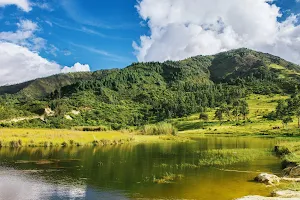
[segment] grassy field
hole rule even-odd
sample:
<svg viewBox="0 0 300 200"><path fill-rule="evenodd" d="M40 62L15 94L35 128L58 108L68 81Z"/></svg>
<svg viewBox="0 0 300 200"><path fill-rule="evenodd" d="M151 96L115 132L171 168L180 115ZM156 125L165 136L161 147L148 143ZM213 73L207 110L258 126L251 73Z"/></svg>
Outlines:
<svg viewBox="0 0 300 200"><path fill-rule="evenodd" d="M233 120L229 121L225 118L220 126L220 122L214 119L214 109L208 110L209 121L204 121L199 119L199 114L195 114L191 116L183 118L171 120L172 123L177 127L181 134L185 135L194 134L223 134L246 135L286 135L291 136L296 135L300 135L300 131L297 126L297 120L295 117L293 122L288 125L288 127L283 128L283 124L280 120L274 121L266 120L263 116L275 110L277 105L277 100L289 98L286 96L282 96L278 95L272 96L252 95L246 99L249 105L249 114L246 121L240 120L239 124Z"/></svg>
<svg viewBox="0 0 300 200"><path fill-rule="evenodd" d="M246 135L260 135L283 136L296 136L300 135L300 131L297 127L297 118L284 129L281 121L271 121L263 118L263 116L275 110L278 100L289 98L285 96L276 95L274 96L252 95L247 98L250 111L246 121L237 122L233 120L230 121L225 118L221 125L220 122L214 119L215 110L211 109L207 111L209 119L205 121L199 119L199 113L183 118L169 120L179 131L176 137L170 134L164 135L165 134L159 135L160 131L158 131L157 135L146 135L150 132L153 132L153 126L147 126L139 131L132 132L126 131L93 131L67 130L45 129L0 129L0 146L9 146L13 147L24 146L70 146L95 145L117 144L134 141L139 143L154 142L164 142L171 141L176 142L189 141L189 137L193 137L196 135L215 134ZM165 128L170 132L174 133L177 131L170 127Z"/></svg>
<svg viewBox="0 0 300 200"><path fill-rule="evenodd" d="M0 130L0 147L18 147L22 146L29 147L47 147L56 146L54 147L63 146L89 146L108 145L129 143L147 143L170 142L182 142L189 141L189 137L166 135L143 135L126 131L106 131L90 132L70 130L50 129L17 129L5 128Z"/></svg>
<svg viewBox="0 0 300 200"><path fill-rule="evenodd" d="M102 140L108 142L106 143L113 142L119 142L120 140L124 141L131 140L131 136L129 134L125 134L121 132L112 131L104 132L88 132L67 130L49 129L8 129L0 129L0 138L1 146L59 146L64 145L62 146L75 145L80 146L82 145L93 144L94 141L98 141Z"/></svg>

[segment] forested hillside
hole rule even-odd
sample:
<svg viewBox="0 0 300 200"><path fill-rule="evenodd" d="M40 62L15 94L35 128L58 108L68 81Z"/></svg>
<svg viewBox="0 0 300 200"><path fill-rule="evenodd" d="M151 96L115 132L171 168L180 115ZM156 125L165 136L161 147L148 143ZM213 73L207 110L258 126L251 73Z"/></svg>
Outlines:
<svg viewBox="0 0 300 200"><path fill-rule="evenodd" d="M247 49L239 49L211 56L198 56L179 61L169 61L162 63L155 62L145 63L135 63L123 69L104 70L88 73L61 74L46 78L40 79L17 85L0 87L0 121L25 116L43 115L42 119L36 119L14 123L3 123L2 126L36 127L43 127L62 128L74 126L106 126L115 129L119 129L130 126L137 126L162 121L166 119L186 116L195 113L204 111L208 108L212 108L242 104L245 97L251 94L262 94L266 95L277 94L293 94L298 92L300 76L300 67L281 58ZM51 114L45 112L45 108L51 110ZM238 114L242 115L241 110Z"/></svg>

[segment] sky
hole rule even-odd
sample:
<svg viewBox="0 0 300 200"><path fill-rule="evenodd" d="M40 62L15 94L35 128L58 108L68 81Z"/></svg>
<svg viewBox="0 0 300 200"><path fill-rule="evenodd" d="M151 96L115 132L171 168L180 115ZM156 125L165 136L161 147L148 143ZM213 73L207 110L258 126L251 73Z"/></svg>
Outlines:
<svg viewBox="0 0 300 200"><path fill-rule="evenodd" d="M93 71L102 69L121 68L128 66L133 62L179 60L198 55L209 55L228 50L245 47L279 56L300 65L300 0L160 0L68 0L0 0L0 85L9 85L55 74L82 71Z"/></svg>

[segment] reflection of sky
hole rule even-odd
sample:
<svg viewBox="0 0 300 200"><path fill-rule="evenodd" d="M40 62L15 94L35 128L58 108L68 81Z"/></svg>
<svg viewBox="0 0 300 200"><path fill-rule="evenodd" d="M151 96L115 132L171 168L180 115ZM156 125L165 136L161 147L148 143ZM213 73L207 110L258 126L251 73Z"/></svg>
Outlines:
<svg viewBox="0 0 300 200"><path fill-rule="evenodd" d="M19 171L10 170L4 169L6 170L0 169L0 200L61 200L65 199L72 200L83 200L81 199L90 200L105 200L126 200L126 198L116 192L105 192L97 191L84 185L80 185L78 184L74 185L56 184L51 184L44 181L38 180L23 174Z"/></svg>

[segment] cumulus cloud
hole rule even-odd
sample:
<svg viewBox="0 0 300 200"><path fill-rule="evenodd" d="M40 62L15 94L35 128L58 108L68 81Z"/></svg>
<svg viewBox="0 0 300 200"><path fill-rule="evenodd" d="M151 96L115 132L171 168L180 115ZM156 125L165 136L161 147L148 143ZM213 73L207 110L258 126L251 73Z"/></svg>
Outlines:
<svg viewBox="0 0 300 200"><path fill-rule="evenodd" d="M31 51L27 48L14 44L6 42L0 42L0 85L5 85L19 83L30 80L55 74L82 71L89 71L89 65L81 65L80 63L76 63L73 67L64 67L64 68L55 62L51 62L41 57L36 53Z"/></svg>
<svg viewBox="0 0 300 200"><path fill-rule="evenodd" d="M42 38L36 36L35 33L37 31L41 28L35 23L29 20L20 20L20 22L16 24L17 28L16 32L11 31L5 32L0 32L0 41L10 42L30 48L31 50L38 51L46 47L46 40Z"/></svg>
<svg viewBox="0 0 300 200"><path fill-rule="evenodd" d="M294 62L300 63L300 28L297 15L292 15L282 22L277 21L281 17L280 8L278 7L269 0L209 0L195 0L191 1L173 0L141 0L136 7L142 19L147 22L152 34L141 36L139 44L133 43L136 55L139 61L153 61L178 60L201 54L208 55L235 48L246 47L265 52L272 53Z"/></svg>
<svg viewBox="0 0 300 200"><path fill-rule="evenodd" d="M29 12L31 9L30 4L28 0L0 0L0 7L3 7L9 5L15 5L20 8L26 12Z"/></svg>
<svg viewBox="0 0 300 200"><path fill-rule="evenodd" d="M70 67L65 66L61 71L63 73L77 72L82 71L82 72L86 72L90 71L90 69L89 65L85 64L81 64L77 62L77 63L74 64L74 66Z"/></svg>

